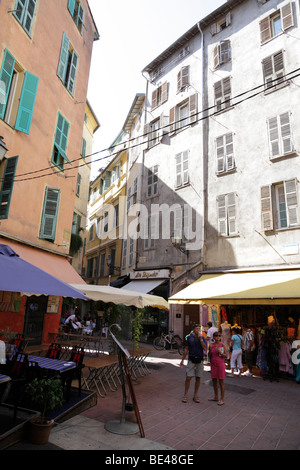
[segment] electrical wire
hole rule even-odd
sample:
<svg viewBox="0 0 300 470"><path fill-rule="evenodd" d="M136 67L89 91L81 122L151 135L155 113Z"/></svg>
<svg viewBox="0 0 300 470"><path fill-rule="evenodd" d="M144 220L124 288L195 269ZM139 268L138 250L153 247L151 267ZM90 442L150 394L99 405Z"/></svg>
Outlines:
<svg viewBox="0 0 300 470"><path fill-rule="evenodd" d="M217 107L215 104L189 116L189 122L181 127L180 125L180 130L191 125L219 114L225 109L229 109L257 96L265 91L269 91L278 86L287 83L291 80L300 76L300 67L279 78L269 81L266 88L266 83L260 84L237 95L219 103L220 109L201 117L198 116L209 112ZM71 171L87 164L96 163L111 158L120 153L121 149L115 151L104 157L92 161L92 157L100 153L106 152L111 150L111 148L106 148L90 154L84 157L84 162L76 166L64 168L63 172ZM44 174L27 178L23 178L24 176L33 175L40 172L49 171L49 167L36 170L14 176L14 182L22 182L49 176L53 176L57 174L52 172L55 166L51 168L51 173ZM139 142L134 145L130 145L130 143L136 141L138 139L147 137L153 135L153 130L128 140L127 143L126 150L130 150L138 146L141 146L152 141L156 141L157 136L154 136L153 138L143 142ZM176 126L188 118L172 121L171 124ZM170 123L155 130L156 133L170 127ZM69 161L74 163L82 160L82 157ZM115 148L121 145L124 146L124 142L121 142L113 147ZM196 116L198 117L190 123L190 119ZM256 92L247 97L243 96L253 92ZM222 106L229 103L229 106L225 108ZM242 98L238 101L233 103L233 101L240 98ZM90 162L85 161L89 158L91 158ZM296 74L291 77L288 77L293 74ZM0 178L1 182L4 178Z"/></svg>

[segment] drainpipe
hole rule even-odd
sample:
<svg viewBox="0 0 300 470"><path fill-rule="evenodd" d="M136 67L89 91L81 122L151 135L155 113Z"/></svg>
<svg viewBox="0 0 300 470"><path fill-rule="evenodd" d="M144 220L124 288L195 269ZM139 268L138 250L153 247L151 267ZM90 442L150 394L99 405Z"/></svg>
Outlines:
<svg viewBox="0 0 300 470"><path fill-rule="evenodd" d="M202 117L202 186L201 190L203 199L203 213L202 234L201 238L203 241L201 261L203 265L205 265L206 239L207 208L207 143L207 137L206 120ZM201 35L202 64L202 73L201 100L202 112L206 107L204 101L204 97L205 89L204 85L205 81L205 68L204 63L205 59L204 50L204 35L199 22L196 24Z"/></svg>

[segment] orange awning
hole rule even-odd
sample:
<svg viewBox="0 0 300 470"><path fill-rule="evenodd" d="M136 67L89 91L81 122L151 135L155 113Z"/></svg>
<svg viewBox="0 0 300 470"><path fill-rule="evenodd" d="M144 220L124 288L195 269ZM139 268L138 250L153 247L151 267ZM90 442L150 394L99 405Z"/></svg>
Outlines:
<svg viewBox="0 0 300 470"><path fill-rule="evenodd" d="M0 242L11 247L21 258L39 268L45 271L63 282L70 284L86 284L83 280L71 265L66 257L59 255L26 245L7 239L2 238Z"/></svg>

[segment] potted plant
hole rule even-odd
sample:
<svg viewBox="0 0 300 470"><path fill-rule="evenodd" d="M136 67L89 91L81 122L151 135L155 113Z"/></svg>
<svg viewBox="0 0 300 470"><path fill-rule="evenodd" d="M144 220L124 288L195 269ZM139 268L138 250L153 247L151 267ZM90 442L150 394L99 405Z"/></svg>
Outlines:
<svg viewBox="0 0 300 470"><path fill-rule="evenodd" d="M40 379L36 378L29 383L26 388L26 393L34 404L36 404L41 414L38 419L30 423L29 438L32 443L37 444L44 444L48 442L49 436L55 420L47 418L46 413L62 406L63 400L63 388L59 377L53 377L51 378L42 378Z"/></svg>

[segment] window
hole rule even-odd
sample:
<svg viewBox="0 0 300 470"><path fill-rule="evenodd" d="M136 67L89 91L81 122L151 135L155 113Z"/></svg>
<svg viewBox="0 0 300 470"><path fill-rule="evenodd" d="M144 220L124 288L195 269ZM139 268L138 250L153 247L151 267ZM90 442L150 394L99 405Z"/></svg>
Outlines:
<svg viewBox="0 0 300 470"><path fill-rule="evenodd" d="M22 26L29 36L31 36L31 34L33 22L36 6L37 0L17 0L14 7L13 14L18 21Z"/></svg>
<svg viewBox="0 0 300 470"><path fill-rule="evenodd" d="M15 174L18 160L18 156L17 156L6 159L5 163L2 163L5 165L4 172L2 178L2 182L0 194L0 219L7 219L8 217L9 209L12 196L13 187Z"/></svg>
<svg viewBox="0 0 300 470"><path fill-rule="evenodd" d="M217 203L218 225L218 234L221 236L229 236L237 234L236 227L236 194L232 192L232 193L221 195L217 198Z"/></svg>
<svg viewBox="0 0 300 470"><path fill-rule="evenodd" d="M84 11L82 6L79 0L68 0L68 10L69 10L78 29L81 34L82 32L83 21L84 15Z"/></svg>
<svg viewBox="0 0 300 470"><path fill-rule="evenodd" d="M149 216L147 220L144 225L144 232L145 230L144 239L144 249L150 249L155 247L156 230L157 224L156 217L154 216Z"/></svg>
<svg viewBox="0 0 300 470"><path fill-rule="evenodd" d="M63 116L59 112L56 127L54 143L52 155L52 163L56 165L60 170L64 170L64 165L66 161L71 164L70 160L66 157L66 152L68 137L69 128L69 124Z"/></svg>
<svg viewBox="0 0 300 470"><path fill-rule="evenodd" d="M58 189L47 187L45 191L44 203L40 233L40 238L46 239L50 241L55 241L56 226L58 214L59 201L60 197L60 190Z"/></svg>
<svg viewBox="0 0 300 470"><path fill-rule="evenodd" d="M105 273L105 253L103 253L102 255L101 253L100 260L100 277L103 277Z"/></svg>
<svg viewBox="0 0 300 470"><path fill-rule="evenodd" d="M78 64L78 57L73 48L71 44L69 39L65 33L63 33L63 37L58 67L57 74L60 79L69 92L73 97L74 91L75 81L77 68Z"/></svg>
<svg viewBox="0 0 300 470"><path fill-rule="evenodd" d="M265 86L265 90L273 90L277 89L280 85L288 83L283 78L285 74L284 68L283 55L283 51L279 51L279 52L270 56L266 58L262 61L263 73L264 80Z"/></svg>
<svg viewBox="0 0 300 470"><path fill-rule="evenodd" d="M260 28L260 32L261 44L265 43L282 32L285 31L294 25L293 10L293 3L289 2L278 10L262 20L259 24Z"/></svg>
<svg viewBox="0 0 300 470"><path fill-rule="evenodd" d="M221 17L220 20L219 20L211 26L211 34L214 35L222 31L229 26L230 26L231 22L231 14L230 12L225 16Z"/></svg>
<svg viewBox="0 0 300 470"><path fill-rule="evenodd" d="M188 184L189 182L189 153L187 150L176 155L175 159L176 171L176 186L177 188Z"/></svg>
<svg viewBox="0 0 300 470"><path fill-rule="evenodd" d="M105 192L111 185L111 171L107 170L105 173L104 182L104 188L103 188Z"/></svg>
<svg viewBox="0 0 300 470"><path fill-rule="evenodd" d="M131 266L133 265L134 249L134 239L132 238L130 238L129 247L129 260L128 265Z"/></svg>
<svg viewBox="0 0 300 470"><path fill-rule="evenodd" d="M177 130L187 128L187 126L196 122L197 122L198 100L198 94L193 94L188 98L174 107L170 109L169 119L170 129L170 133L174 133Z"/></svg>
<svg viewBox="0 0 300 470"><path fill-rule="evenodd" d="M287 112L272 118L268 120L268 127L270 146L270 159L290 154L294 151L291 132L290 115L291 113Z"/></svg>
<svg viewBox="0 0 300 470"><path fill-rule="evenodd" d="M80 196L80 190L81 180L81 176L78 172L77 178L76 191L76 195L79 196Z"/></svg>
<svg viewBox="0 0 300 470"><path fill-rule="evenodd" d="M93 276L93 263L94 259L92 258L91 258L87 260L87 277L90 278Z"/></svg>
<svg viewBox="0 0 300 470"><path fill-rule="evenodd" d="M160 142L164 135L168 133L168 125L169 123L168 116L164 116L163 113L160 117L145 125L144 128L144 136L146 137L147 141L147 148L150 148L154 146Z"/></svg>
<svg viewBox="0 0 300 470"><path fill-rule="evenodd" d="M217 173L222 173L231 170L235 168L235 163L233 151L233 135L234 134L231 133L221 136L216 139L216 145L217 167Z"/></svg>
<svg viewBox="0 0 300 470"><path fill-rule="evenodd" d="M109 215L108 211L107 213L106 211L104 214L104 225L103 229L104 233L107 233L108 231Z"/></svg>
<svg viewBox="0 0 300 470"><path fill-rule="evenodd" d="M119 223L119 206L118 204L114 206L113 221L113 228L118 227Z"/></svg>
<svg viewBox="0 0 300 470"><path fill-rule="evenodd" d="M149 124L149 128L148 143L149 147L153 147L155 145L159 142L159 126L160 120L158 119Z"/></svg>
<svg viewBox="0 0 300 470"><path fill-rule="evenodd" d="M261 189L261 211L262 227L265 231L277 229L291 228L299 224L299 212L297 192L298 190L296 179L285 181L271 185L263 186Z"/></svg>
<svg viewBox="0 0 300 470"><path fill-rule="evenodd" d="M122 268L125 268L126 266L127 250L127 240L123 240L123 245L122 262Z"/></svg>
<svg viewBox="0 0 300 470"><path fill-rule="evenodd" d="M157 195L158 193L158 165L155 165L155 166L149 169L148 168L147 181L147 197L152 197Z"/></svg>
<svg viewBox="0 0 300 470"><path fill-rule="evenodd" d="M83 137L82 141L82 145L81 154L82 158L85 158L86 156L86 141Z"/></svg>
<svg viewBox="0 0 300 470"><path fill-rule="evenodd" d="M214 87L214 91L215 101L216 110L219 111L227 109L232 106L231 105L231 79L232 78L228 77L215 83Z"/></svg>
<svg viewBox="0 0 300 470"><path fill-rule="evenodd" d="M79 234L79 233L81 226L81 216L75 212L73 214L72 232L74 234Z"/></svg>
<svg viewBox="0 0 300 470"><path fill-rule="evenodd" d="M155 90L153 91L152 96L152 105L151 109L153 109L159 106L163 103L167 101L168 97L168 84L169 83L165 82Z"/></svg>
<svg viewBox="0 0 300 470"><path fill-rule="evenodd" d="M0 73L0 118L12 127L29 135L32 120L38 84L39 78L30 73L24 71L7 49L5 49L4 56Z"/></svg>
<svg viewBox="0 0 300 470"><path fill-rule="evenodd" d="M221 65L230 61L231 59L231 45L230 40L224 40L214 47L214 68L216 68Z"/></svg>
<svg viewBox="0 0 300 470"><path fill-rule="evenodd" d="M183 90L189 86L190 84L190 68L189 66L185 66L181 68L177 75L177 92L179 92Z"/></svg>
<svg viewBox="0 0 300 470"><path fill-rule="evenodd" d="M95 224L93 223L90 228L89 231L89 241L92 241L94 237L94 226Z"/></svg>

